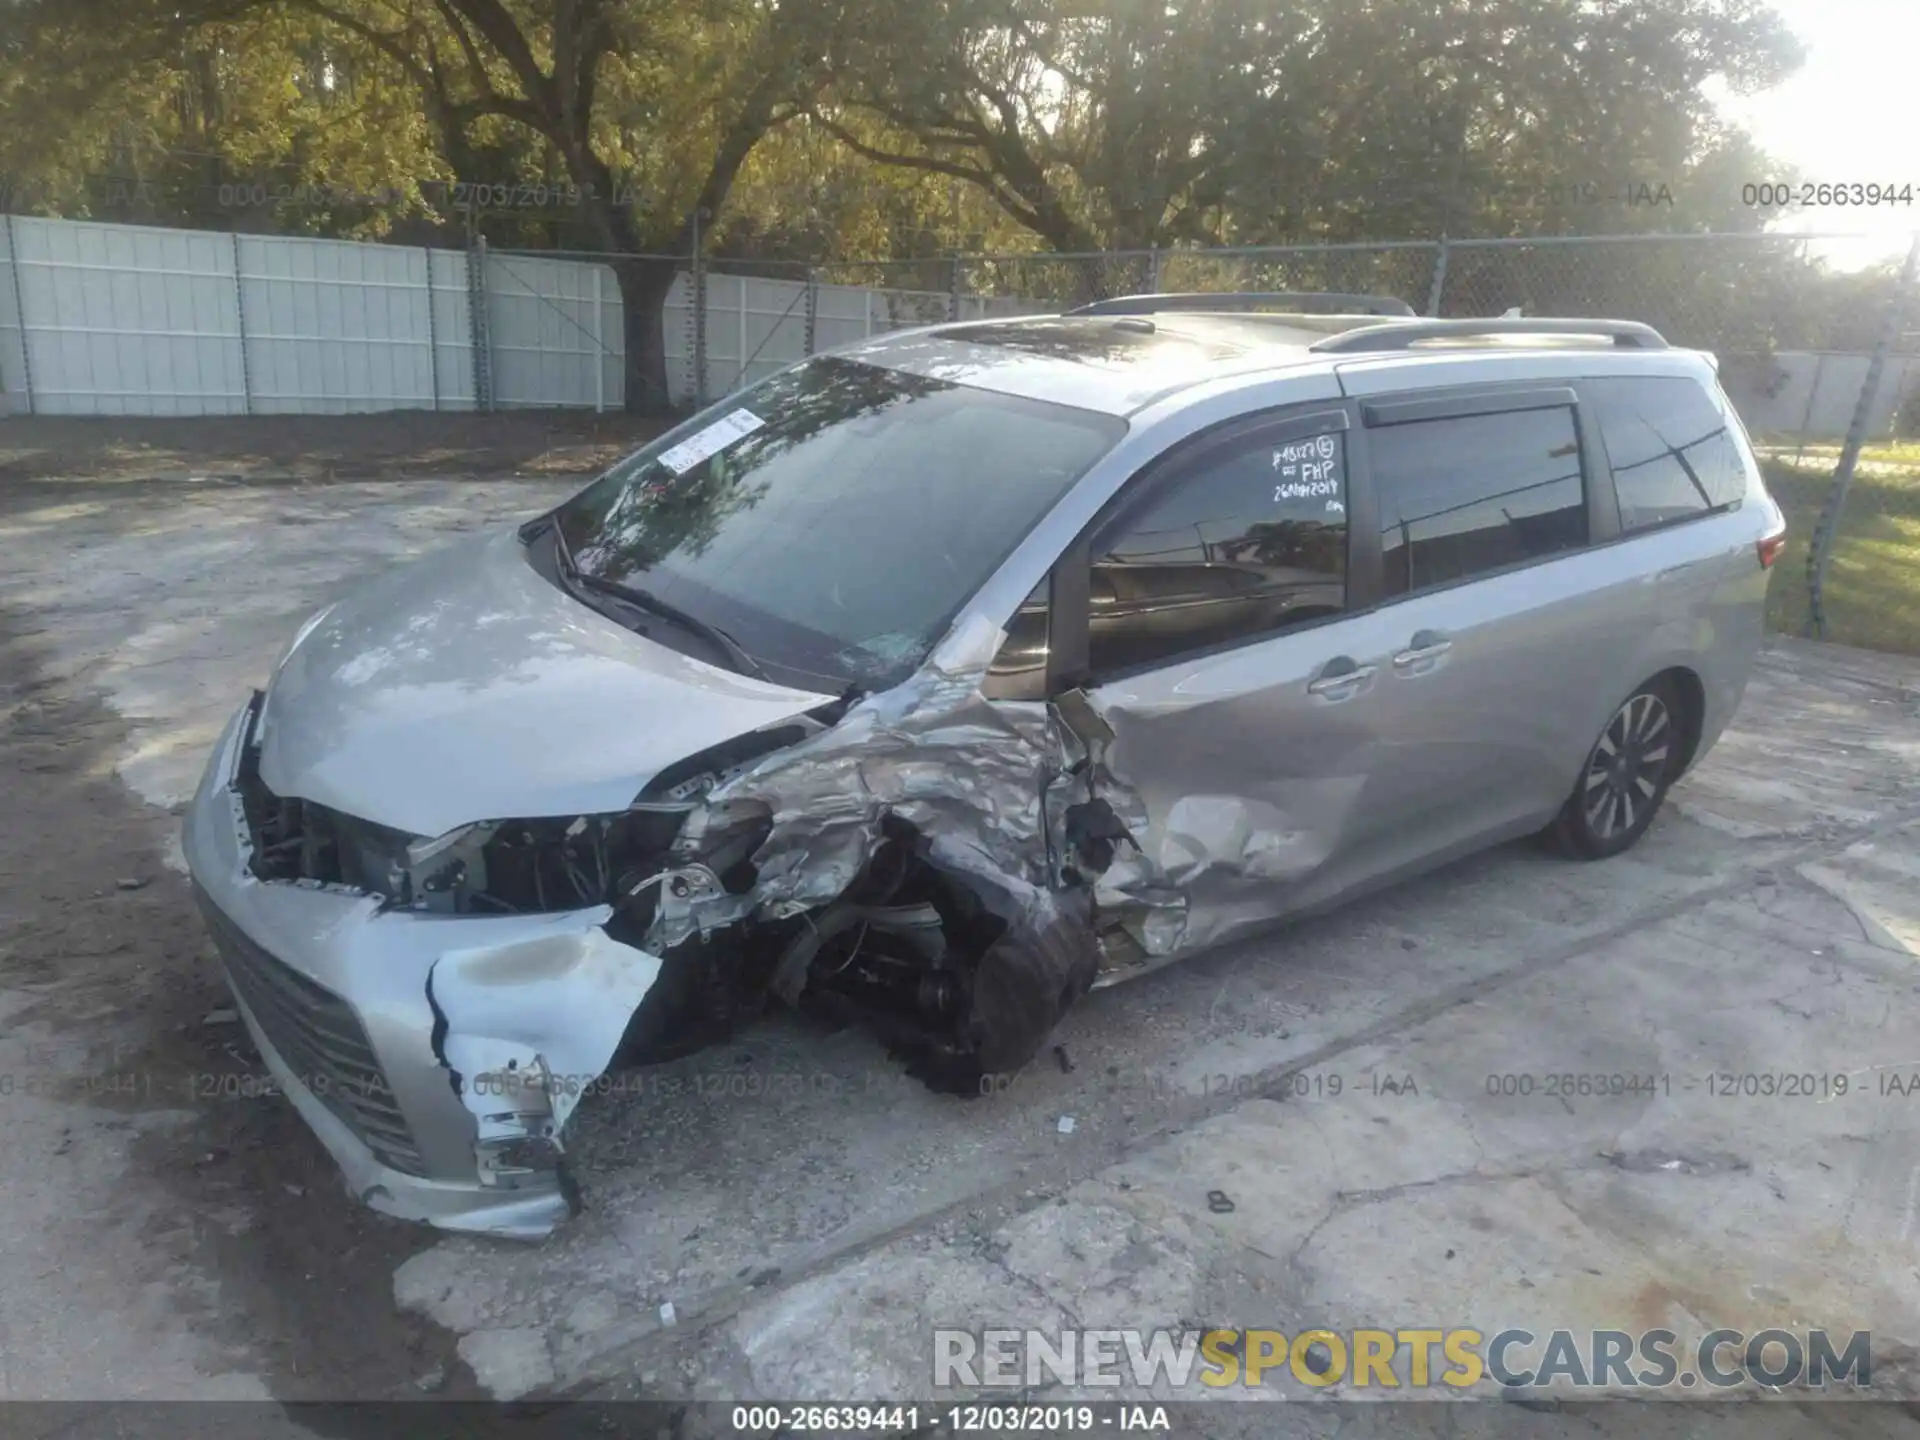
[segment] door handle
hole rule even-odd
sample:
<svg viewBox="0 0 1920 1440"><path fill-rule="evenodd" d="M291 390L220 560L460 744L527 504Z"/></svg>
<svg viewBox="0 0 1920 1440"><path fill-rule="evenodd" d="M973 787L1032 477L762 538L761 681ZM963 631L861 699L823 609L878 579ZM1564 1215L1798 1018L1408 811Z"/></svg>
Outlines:
<svg viewBox="0 0 1920 1440"><path fill-rule="evenodd" d="M1395 654L1392 658L1395 668L1404 671L1430 663L1445 655L1451 650L1453 642L1439 633L1431 630L1421 630L1413 636L1408 648Z"/></svg>
<svg viewBox="0 0 1920 1440"><path fill-rule="evenodd" d="M1310 694L1322 697L1347 698L1376 673L1376 667L1371 665L1360 666L1344 656L1327 663L1318 677L1308 683L1306 688Z"/></svg>

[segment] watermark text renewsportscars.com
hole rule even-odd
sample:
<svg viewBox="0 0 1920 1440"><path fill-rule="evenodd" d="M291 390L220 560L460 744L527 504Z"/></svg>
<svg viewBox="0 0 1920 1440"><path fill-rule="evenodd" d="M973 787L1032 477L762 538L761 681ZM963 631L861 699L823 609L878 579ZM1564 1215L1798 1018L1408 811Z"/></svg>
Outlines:
<svg viewBox="0 0 1920 1440"><path fill-rule="evenodd" d="M937 1328L933 1333L932 1381L936 1391L1034 1390L1048 1385L1203 1393L1228 1387L1258 1388L1287 1378L1316 1389L1420 1390L1527 1389L1719 1391L1751 1385L1780 1389L1866 1391L1872 1384L1871 1335L1865 1331L1716 1329L1686 1340L1671 1330L1557 1329L1542 1333L1516 1328L1421 1327L1283 1330L1254 1328L983 1330Z"/></svg>

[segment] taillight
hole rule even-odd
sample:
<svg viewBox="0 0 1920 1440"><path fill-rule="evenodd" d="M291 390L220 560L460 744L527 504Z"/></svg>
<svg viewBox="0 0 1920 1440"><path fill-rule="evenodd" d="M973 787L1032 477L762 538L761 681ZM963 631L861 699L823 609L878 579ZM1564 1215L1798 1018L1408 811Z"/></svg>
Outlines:
<svg viewBox="0 0 1920 1440"><path fill-rule="evenodd" d="M1769 568L1780 556L1787 544L1787 533L1784 526L1775 532L1761 538L1755 543L1760 565L1763 569Z"/></svg>

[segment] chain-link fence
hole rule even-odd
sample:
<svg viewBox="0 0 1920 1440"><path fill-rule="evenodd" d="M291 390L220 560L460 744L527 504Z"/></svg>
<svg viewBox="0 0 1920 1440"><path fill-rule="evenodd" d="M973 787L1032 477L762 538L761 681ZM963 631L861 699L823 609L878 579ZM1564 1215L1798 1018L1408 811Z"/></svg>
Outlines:
<svg viewBox="0 0 1920 1440"><path fill-rule="evenodd" d="M1307 291L1393 295L1423 309L1439 246L1428 241L1326 246L1157 250L1073 254L1009 254L960 257L956 266L965 291L1018 300L1037 309L1065 309L1133 293Z"/></svg>
<svg viewBox="0 0 1920 1440"><path fill-rule="evenodd" d="M1423 240L1286 247L945 255L886 261L845 260L811 266L690 258L688 272L786 282L783 304L811 316L777 339L749 312L747 348L753 363L737 363L743 300L735 285L724 315L705 305L687 313L690 353L704 349L709 373L692 377L687 389L699 400L723 394L773 362L780 363L872 333L947 320L1055 311L1131 293L1302 291L1389 295L1434 316L1595 316L1644 320L1674 342L1714 352L1752 430L1771 443L1795 444L1804 460L1810 444L1840 440L1847 432L1898 283L1893 263L1848 272L1824 259L1827 242L1860 237L1761 234ZM1902 330L1869 400L1867 435L1888 436L1903 413L1903 401L1920 388L1920 335ZM1905 417L1920 429L1920 399L1904 406Z"/></svg>
<svg viewBox="0 0 1920 1440"><path fill-rule="evenodd" d="M1837 270L1823 256L1822 242L1841 237L1737 234L1569 237L1393 242L1313 246L960 256L953 262L961 291L1063 309L1127 293L1307 291L1378 294L1398 298L1423 314L1447 317L1494 316L1513 311L1536 316L1601 316L1643 320L1679 344L1711 349L1720 354L1872 350L1895 280L1891 265L1854 274Z"/></svg>

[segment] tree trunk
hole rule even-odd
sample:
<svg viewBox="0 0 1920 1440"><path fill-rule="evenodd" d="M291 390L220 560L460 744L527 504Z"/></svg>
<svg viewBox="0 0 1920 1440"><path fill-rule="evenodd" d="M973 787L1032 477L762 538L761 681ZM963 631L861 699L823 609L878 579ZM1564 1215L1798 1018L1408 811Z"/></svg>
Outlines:
<svg viewBox="0 0 1920 1440"><path fill-rule="evenodd" d="M624 409L629 413L662 417L672 412L673 405L667 369L663 330L665 305L678 268L671 259L628 257L609 258L621 294L625 356Z"/></svg>

